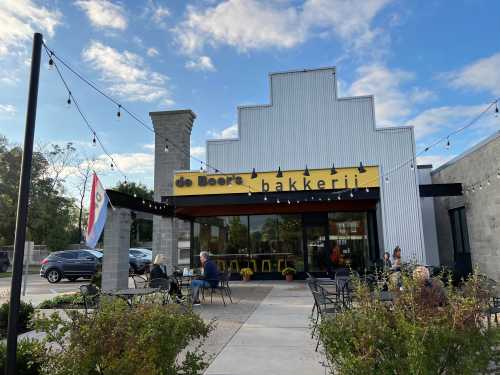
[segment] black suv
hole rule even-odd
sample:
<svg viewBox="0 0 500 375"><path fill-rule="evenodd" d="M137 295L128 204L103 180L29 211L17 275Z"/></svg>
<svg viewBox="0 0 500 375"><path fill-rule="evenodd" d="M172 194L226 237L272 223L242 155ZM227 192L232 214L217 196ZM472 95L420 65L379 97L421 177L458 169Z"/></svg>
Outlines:
<svg viewBox="0 0 500 375"><path fill-rule="evenodd" d="M10 265L10 261L8 256L8 252L6 251L0 251L0 272L4 273L5 272L7 271Z"/></svg>
<svg viewBox="0 0 500 375"><path fill-rule="evenodd" d="M50 255L41 262L40 276L47 279L51 283L58 283L62 278L66 278L71 281L74 281L81 277L90 278L96 273L100 264L100 260L89 251L83 250L65 250L51 253Z"/></svg>

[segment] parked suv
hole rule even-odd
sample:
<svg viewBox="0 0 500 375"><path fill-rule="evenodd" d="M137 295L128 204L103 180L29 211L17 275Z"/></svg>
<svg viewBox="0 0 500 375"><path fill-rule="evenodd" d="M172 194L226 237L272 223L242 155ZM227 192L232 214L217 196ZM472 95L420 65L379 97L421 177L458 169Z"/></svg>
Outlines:
<svg viewBox="0 0 500 375"><path fill-rule="evenodd" d="M99 259L93 254L86 250L65 250L51 253L50 255L41 262L40 276L47 279L51 283L57 283L63 278L74 281L81 277L90 278L96 273L100 263Z"/></svg>
<svg viewBox="0 0 500 375"><path fill-rule="evenodd" d="M0 251L0 272L2 272L2 273L7 271L10 265L10 263L7 251Z"/></svg>

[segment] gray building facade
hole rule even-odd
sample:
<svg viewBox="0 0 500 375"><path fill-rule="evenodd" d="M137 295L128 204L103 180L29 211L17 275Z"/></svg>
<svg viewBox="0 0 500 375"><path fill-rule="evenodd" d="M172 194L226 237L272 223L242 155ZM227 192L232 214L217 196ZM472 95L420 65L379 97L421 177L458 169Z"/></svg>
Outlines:
<svg viewBox="0 0 500 375"><path fill-rule="evenodd" d="M452 183L462 183L464 195L460 197L444 197L434 198L435 204L435 217L438 237L440 261L444 265L459 269L467 264L479 266L480 272L497 281L500 281L500 131L497 132L459 156L436 169L431 174L433 184Z"/></svg>

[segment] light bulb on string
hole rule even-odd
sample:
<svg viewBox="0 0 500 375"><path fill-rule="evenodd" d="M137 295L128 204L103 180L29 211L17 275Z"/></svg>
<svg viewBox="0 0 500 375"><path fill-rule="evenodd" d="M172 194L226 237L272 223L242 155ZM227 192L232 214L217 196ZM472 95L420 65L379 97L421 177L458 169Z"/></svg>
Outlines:
<svg viewBox="0 0 500 375"><path fill-rule="evenodd" d="M49 70L53 70L54 66L53 53L51 50L50 55L48 63L48 68Z"/></svg>
<svg viewBox="0 0 500 375"><path fill-rule="evenodd" d="M95 147L97 143L96 136L96 135L94 132L93 135L92 145Z"/></svg>
<svg viewBox="0 0 500 375"><path fill-rule="evenodd" d="M280 201L278 197L276 203L278 203L279 205Z"/></svg>
<svg viewBox="0 0 500 375"><path fill-rule="evenodd" d="M264 195L264 201L267 201L267 195Z"/></svg>
<svg viewBox="0 0 500 375"><path fill-rule="evenodd" d="M479 190L482 190L482 184L479 184Z"/></svg>
<svg viewBox="0 0 500 375"><path fill-rule="evenodd" d="M201 161L200 164L200 172L203 173L204 171L203 165L203 161Z"/></svg>
<svg viewBox="0 0 500 375"><path fill-rule="evenodd" d="M388 185L389 181L389 177L387 175L385 178L385 181Z"/></svg>
<svg viewBox="0 0 500 375"><path fill-rule="evenodd" d="M487 181L487 186L490 186L491 184L490 179L489 181L489 177Z"/></svg>
<svg viewBox="0 0 500 375"><path fill-rule="evenodd" d="M289 199L287 202L290 206L291 203Z"/></svg>
<svg viewBox="0 0 500 375"><path fill-rule="evenodd" d="M137 198L137 195L134 191L133 197L136 198Z"/></svg>
<svg viewBox="0 0 500 375"><path fill-rule="evenodd" d="M142 201L143 206L144 204L145 206L145 202L146 203L144 199Z"/></svg>
<svg viewBox="0 0 500 375"><path fill-rule="evenodd" d="M111 162L110 167L111 171L114 171L114 164L112 163Z"/></svg>
<svg viewBox="0 0 500 375"><path fill-rule="evenodd" d="M498 104L496 101L495 106L495 117L498 117L499 115L499 111Z"/></svg>
<svg viewBox="0 0 500 375"><path fill-rule="evenodd" d="M66 106L69 108L71 105L71 101L72 103L71 98L71 93L69 90L68 97L68 98L66 102Z"/></svg>
<svg viewBox="0 0 500 375"><path fill-rule="evenodd" d="M127 186L128 182L127 184L127 180L126 177L125 177L123 185L126 186Z"/></svg>
<svg viewBox="0 0 500 375"><path fill-rule="evenodd" d="M341 198L340 193L337 197L337 200L341 200Z"/></svg>
<svg viewBox="0 0 500 375"><path fill-rule="evenodd" d="M165 142L164 152L167 153L169 152L168 139L166 139Z"/></svg>
<svg viewBox="0 0 500 375"><path fill-rule="evenodd" d="M413 171L414 170L414 166L413 161L410 165L410 169Z"/></svg>
<svg viewBox="0 0 500 375"><path fill-rule="evenodd" d="M367 193L369 192L369 188L367 186L365 189L366 194Z"/></svg>
<svg viewBox="0 0 500 375"><path fill-rule="evenodd" d="M445 149L448 150L450 149L451 145L449 138L447 138L447 141L445 145Z"/></svg>
<svg viewBox="0 0 500 375"><path fill-rule="evenodd" d="M117 116L118 121L121 117L121 104L118 104L118 110L116 116L117 114Z"/></svg>
<svg viewBox="0 0 500 375"><path fill-rule="evenodd" d="M350 195L350 197L353 198L354 196L353 192L351 190Z"/></svg>
<svg viewBox="0 0 500 375"><path fill-rule="evenodd" d="M295 202L298 204L301 202L298 200Z"/></svg>
<svg viewBox="0 0 500 375"><path fill-rule="evenodd" d="M250 190L248 192L248 196L251 196L252 194Z"/></svg>
<svg viewBox="0 0 500 375"><path fill-rule="evenodd" d="M496 179L500 179L500 169L497 173L496 177L498 178Z"/></svg>

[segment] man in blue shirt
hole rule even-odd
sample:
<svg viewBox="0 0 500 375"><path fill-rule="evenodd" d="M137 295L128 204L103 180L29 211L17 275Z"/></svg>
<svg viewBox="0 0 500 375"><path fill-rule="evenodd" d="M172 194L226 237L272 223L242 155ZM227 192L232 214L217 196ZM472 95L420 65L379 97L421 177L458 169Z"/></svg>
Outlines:
<svg viewBox="0 0 500 375"><path fill-rule="evenodd" d="M202 278L191 281L192 293L192 297L193 305L200 305L199 296L199 292L200 288L204 288L217 287L219 282L217 266L213 261L209 259L209 253L203 250L200 254L200 259L202 266L204 270Z"/></svg>

